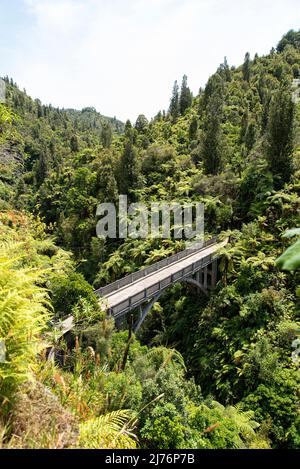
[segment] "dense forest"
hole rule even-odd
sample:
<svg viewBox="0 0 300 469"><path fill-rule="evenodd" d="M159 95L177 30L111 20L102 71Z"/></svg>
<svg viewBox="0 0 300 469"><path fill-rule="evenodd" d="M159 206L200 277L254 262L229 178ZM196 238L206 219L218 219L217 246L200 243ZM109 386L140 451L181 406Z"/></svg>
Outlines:
<svg viewBox="0 0 300 469"><path fill-rule="evenodd" d="M0 104L0 441L2 448L190 448L211 449L234 448L300 448L299 386L300 340L299 292L300 238L300 106L297 102L297 81L300 77L300 32L289 31L268 55L251 57L247 52L242 66L230 66L226 58L196 97L191 94L186 76L173 87L169 109L158 113L150 122L142 113L135 123L104 117L91 107L80 111L54 108L32 99L10 79L6 78L6 104ZM127 322L117 327L99 305L94 290L184 248L184 242L173 239L103 239L96 236L96 209L100 202L117 202L119 194L127 194L130 201L148 204L157 201L202 202L205 207L205 237L231 238L222 252L216 288L207 298L185 284L175 284L155 304L138 334L130 337ZM75 329L63 340L54 325L71 314L75 317ZM56 350L54 360L49 359L47 349Z"/></svg>

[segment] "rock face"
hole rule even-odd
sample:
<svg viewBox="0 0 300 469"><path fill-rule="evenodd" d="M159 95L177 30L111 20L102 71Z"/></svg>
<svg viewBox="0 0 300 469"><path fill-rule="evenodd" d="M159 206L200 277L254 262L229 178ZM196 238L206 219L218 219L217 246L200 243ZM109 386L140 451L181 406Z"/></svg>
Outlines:
<svg viewBox="0 0 300 469"><path fill-rule="evenodd" d="M8 202L11 198L13 194L13 187L15 187L23 172L23 160L22 156L18 150L12 146L2 144L0 147L0 210L7 210L9 207Z"/></svg>
<svg viewBox="0 0 300 469"><path fill-rule="evenodd" d="M23 160L22 156L17 150L12 147L8 145L0 145L0 165L13 165L18 166L22 165Z"/></svg>
<svg viewBox="0 0 300 469"><path fill-rule="evenodd" d="M78 438L78 427L76 419L72 414L66 411L60 403L57 397L53 394L49 388L38 382L31 382L24 386L17 396L16 402L12 418L13 442L13 447L26 448L33 448L46 447L52 449L61 449L74 447Z"/></svg>

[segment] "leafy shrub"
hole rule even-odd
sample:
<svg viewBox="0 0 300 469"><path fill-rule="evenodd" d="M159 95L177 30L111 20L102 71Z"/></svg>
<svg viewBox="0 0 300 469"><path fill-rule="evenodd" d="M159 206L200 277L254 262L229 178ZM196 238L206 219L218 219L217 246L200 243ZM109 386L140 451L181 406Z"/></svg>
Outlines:
<svg viewBox="0 0 300 469"><path fill-rule="evenodd" d="M96 297L93 292L93 288L91 286L84 278L82 274L73 272L66 276L57 276L52 278L50 285L52 302L55 312L61 316L67 316L71 314L73 309L77 304L81 298L86 299L96 310L98 306Z"/></svg>

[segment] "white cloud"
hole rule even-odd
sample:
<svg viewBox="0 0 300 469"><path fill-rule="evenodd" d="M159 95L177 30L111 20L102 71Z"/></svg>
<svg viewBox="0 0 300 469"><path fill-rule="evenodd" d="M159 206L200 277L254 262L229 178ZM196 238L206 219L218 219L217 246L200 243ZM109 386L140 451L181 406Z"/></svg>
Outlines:
<svg viewBox="0 0 300 469"><path fill-rule="evenodd" d="M61 107L76 107L93 106L106 115L116 115L124 120L128 118L135 119L140 112L151 118L160 108L167 107L173 82L180 79L185 72L188 76L190 84L195 94L227 54L230 63L239 64L247 50L267 53L285 31L299 24L299 6L297 0L242 0L130 0L22 0L32 19L17 50L12 51L11 75L34 96Z"/></svg>

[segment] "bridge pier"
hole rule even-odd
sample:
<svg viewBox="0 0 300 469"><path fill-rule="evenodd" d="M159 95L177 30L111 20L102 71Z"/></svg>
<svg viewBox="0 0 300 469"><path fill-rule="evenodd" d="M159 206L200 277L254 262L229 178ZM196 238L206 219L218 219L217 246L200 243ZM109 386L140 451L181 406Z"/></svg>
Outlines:
<svg viewBox="0 0 300 469"><path fill-rule="evenodd" d="M200 276L201 272L199 270L197 273L196 271L195 278L197 283L200 284L201 284L201 280ZM200 296L201 289L198 285L197 290L197 291Z"/></svg>
<svg viewBox="0 0 300 469"><path fill-rule="evenodd" d="M203 272L203 287L207 292L208 282L208 267L206 267L208 266L204 267Z"/></svg>
<svg viewBox="0 0 300 469"><path fill-rule="evenodd" d="M216 285L217 281L217 275L218 269L217 264L217 260L215 260L212 262L211 269L211 288L214 289Z"/></svg>
<svg viewBox="0 0 300 469"><path fill-rule="evenodd" d="M139 308L139 318L135 324L134 325L133 329L135 333L139 330L145 319L148 314L152 308L154 304L159 298L162 294L164 292L160 292L159 294L155 296L152 300L147 303L144 308L142 308L142 304Z"/></svg>

